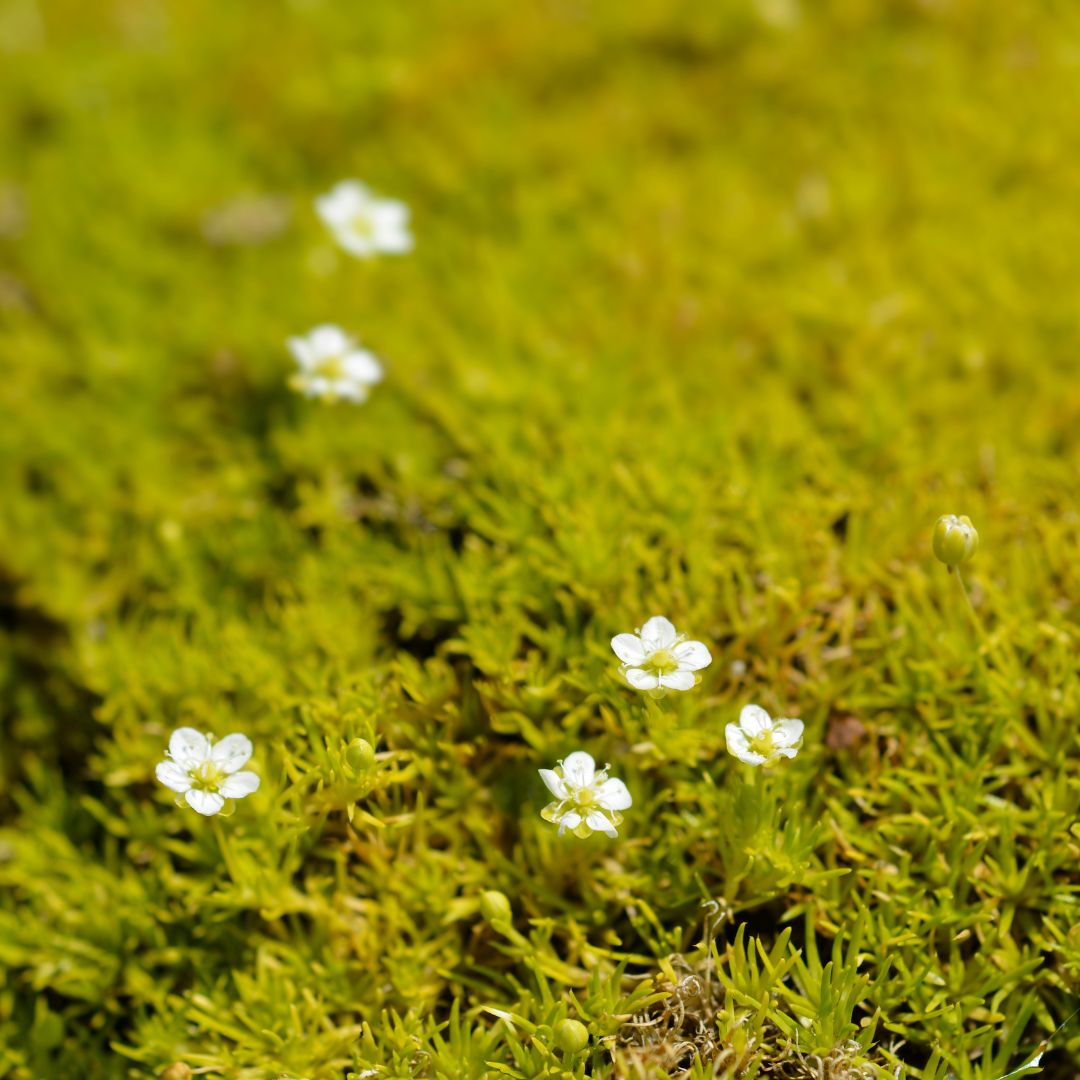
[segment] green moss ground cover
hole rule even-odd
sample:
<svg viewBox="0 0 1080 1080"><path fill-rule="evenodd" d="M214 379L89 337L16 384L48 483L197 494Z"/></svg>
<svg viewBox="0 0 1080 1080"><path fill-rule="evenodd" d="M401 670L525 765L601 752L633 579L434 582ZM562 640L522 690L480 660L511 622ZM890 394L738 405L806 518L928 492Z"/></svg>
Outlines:
<svg viewBox="0 0 1080 1080"><path fill-rule="evenodd" d="M730 0L725 3L449 0L409 3L0 0L0 1078L210 1078L705 1076L997 1078L1026 1064L1049 1039L1043 1068L1070 1077L1080 1062L1080 1005L1078 655L1080 179L1080 17L1074 4L893 0ZM229 817L199 818L153 779L173 727L249 734L263 786ZM323 321L341 323L384 359L388 376L362 407L311 402L291 392L285 339ZM412 255L363 263L337 250L312 210L313 197L349 175L409 203L418 244ZM579 747L608 762L634 795L617 839L558 837L537 772ZM700 687L656 701L625 686L608 641L660 612L713 650ZM763 773L728 755L723 731L747 701L807 723L800 756ZM965 573L977 618L928 546L935 518L970 514L983 544ZM375 758L344 751L362 737Z"/></svg>

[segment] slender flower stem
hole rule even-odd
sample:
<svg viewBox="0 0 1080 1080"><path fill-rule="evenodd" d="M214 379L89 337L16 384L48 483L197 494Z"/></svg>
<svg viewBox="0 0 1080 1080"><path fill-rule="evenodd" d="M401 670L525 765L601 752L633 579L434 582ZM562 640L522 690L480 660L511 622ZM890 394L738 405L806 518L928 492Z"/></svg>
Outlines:
<svg viewBox="0 0 1080 1080"><path fill-rule="evenodd" d="M968 589L959 568L950 568L949 573L955 576L969 612L978 637L983 641L987 641L987 635L984 624L975 607Z"/></svg>
<svg viewBox="0 0 1080 1080"><path fill-rule="evenodd" d="M212 828L223 860L229 873L230 878L235 882L237 878L237 869L231 855L227 840L218 816L213 816L211 820Z"/></svg>
<svg viewBox="0 0 1080 1080"><path fill-rule="evenodd" d="M987 631L984 623L975 606L959 568L949 568L949 572L955 576L963 596L980 645L985 647L985 655L982 646L977 651L979 661L986 673L990 671L987 655L994 655L1014 679L1019 680L1022 676L1020 665L1015 653L1009 648L995 648L994 643Z"/></svg>

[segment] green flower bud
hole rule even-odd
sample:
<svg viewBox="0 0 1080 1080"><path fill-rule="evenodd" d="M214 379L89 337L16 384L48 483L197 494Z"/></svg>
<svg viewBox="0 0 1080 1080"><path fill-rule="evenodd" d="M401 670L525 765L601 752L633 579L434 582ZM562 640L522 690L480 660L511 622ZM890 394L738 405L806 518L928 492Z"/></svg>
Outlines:
<svg viewBox="0 0 1080 1080"><path fill-rule="evenodd" d="M934 529L932 546L934 555L948 567L953 568L969 561L977 553L979 541L978 534L968 516L944 515L938 519Z"/></svg>
<svg viewBox="0 0 1080 1080"><path fill-rule="evenodd" d="M588 1045L589 1039L588 1032L585 1026L577 1020L569 1019L563 1019L556 1024L554 1030L554 1040L556 1045L566 1053L576 1053L582 1050Z"/></svg>
<svg viewBox="0 0 1080 1080"><path fill-rule="evenodd" d="M358 738L351 741L345 751L345 757L348 764L356 771L365 771L373 767L376 761L375 750L367 740Z"/></svg>
<svg viewBox="0 0 1080 1080"><path fill-rule="evenodd" d="M482 914L489 922L497 920L510 921L512 917L512 910L510 902L504 893L496 890L489 890L482 894L480 900L480 909Z"/></svg>

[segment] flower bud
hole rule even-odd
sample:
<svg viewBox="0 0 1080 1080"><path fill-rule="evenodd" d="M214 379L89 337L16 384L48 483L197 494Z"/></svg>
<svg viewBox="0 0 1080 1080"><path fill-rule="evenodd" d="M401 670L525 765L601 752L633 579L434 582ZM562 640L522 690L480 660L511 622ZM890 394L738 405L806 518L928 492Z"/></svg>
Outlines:
<svg viewBox="0 0 1080 1080"><path fill-rule="evenodd" d="M969 561L977 553L979 540L977 532L967 516L943 515L938 520L934 529L932 546L934 555L948 567L953 568Z"/></svg>
<svg viewBox="0 0 1080 1080"><path fill-rule="evenodd" d="M348 764L356 771L364 771L373 767L376 761L374 749L368 741L360 737L351 741L346 748L345 757Z"/></svg>
<svg viewBox="0 0 1080 1080"><path fill-rule="evenodd" d="M175 1062L164 1069L159 1075L159 1080L189 1080L192 1076L192 1071L189 1066L181 1062Z"/></svg>
<svg viewBox="0 0 1080 1080"><path fill-rule="evenodd" d="M576 1053L584 1049L588 1044L589 1038L587 1029L581 1022L571 1019L563 1019L554 1026L554 1040L556 1045L566 1053Z"/></svg>
<svg viewBox="0 0 1080 1080"><path fill-rule="evenodd" d="M512 910L510 902L504 893L496 890L489 890L482 894L480 900L480 909L483 917L490 922L495 920L510 921L512 917Z"/></svg>

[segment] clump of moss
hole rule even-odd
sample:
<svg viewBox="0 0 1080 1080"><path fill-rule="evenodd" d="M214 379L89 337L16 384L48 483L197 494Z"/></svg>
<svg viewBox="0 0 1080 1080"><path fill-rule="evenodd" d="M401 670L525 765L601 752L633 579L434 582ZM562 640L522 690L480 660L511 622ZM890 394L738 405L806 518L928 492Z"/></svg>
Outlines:
<svg viewBox="0 0 1080 1080"><path fill-rule="evenodd" d="M0 416L0 1078L138 1079L167 1072L226 1080L635 1076L896 1076L993 1080L1025 1067L1048 1039L1043 1066L1075 1071L1080 1049L1072 1015L1080 982L1079 707L1080 384L1075 380L1077 259L1074 6L904 0L737 0L723 4L432 0L425 4L0 1ZM182 811L153 777L172 729L248 735L261 785L225 820ZM580 748L609 763L634 796L616 838L557 836L537 771ZM288 338L330 321L365 343L386 369L363 406L306 400L289 389ZM352 175L409 204L415 251L367 263L337 249L312 200ZM609 642L663 612L712 652L697 687L653 701L625 686ZM799 756L754 777L727 752L723 730L749 701L806 725ZM961 570L971 607L929 548L934 521L960 509L978 526L979 551Z"/></svg>

